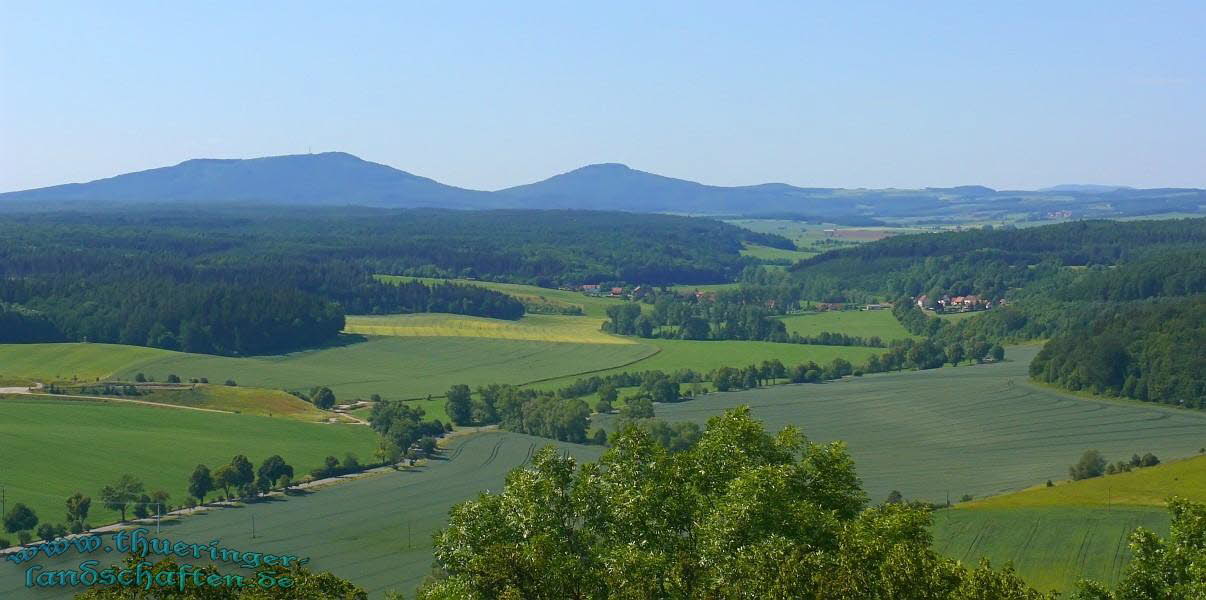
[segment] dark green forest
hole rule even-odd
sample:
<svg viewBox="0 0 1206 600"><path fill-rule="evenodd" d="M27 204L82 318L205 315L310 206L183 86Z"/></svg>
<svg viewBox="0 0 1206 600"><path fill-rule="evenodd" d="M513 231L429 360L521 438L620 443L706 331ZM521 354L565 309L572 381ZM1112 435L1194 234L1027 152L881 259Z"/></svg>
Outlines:
<svg viewBox="0 0 1206 600"><path fill-rule="evenodd" d="M706 219L581 211L487 211L336 209L273 209L228 207L211 209L148 208L133 212L9 214L0 227L0 342L65 341L113 342L228 355L275 353L321 344L339 334L346 314L442 312L511 319L522 317L523 305L511 297L476 286L409 282L393 286L374 279L375 274L481 278L546 285L597 282L638 283L696 283L732 280L750 263L739 254L743 241L782 246L791 242Z"/></svg>

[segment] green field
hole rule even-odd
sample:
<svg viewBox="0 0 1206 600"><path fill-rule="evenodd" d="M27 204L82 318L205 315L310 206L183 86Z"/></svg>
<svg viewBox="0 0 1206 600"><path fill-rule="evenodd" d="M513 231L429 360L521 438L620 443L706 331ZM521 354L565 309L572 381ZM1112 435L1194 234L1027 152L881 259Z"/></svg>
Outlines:
<svg viewBox="0 0 1206 600"><path fill-rule="evenodd" d="M747 244L740 253L744 256L748 256L762 260L782 260L797 261L809 258L818 254L814 251L788 250L784 249L751 244Z"/></svg>
<svg viewBox="0 0 1206 600"><path fill-rule="evenodd" d="M1150 507L1119 507L1111 510L1069 507L1042 507L1022 509L944 510L935 513L934 548L941 553L974 565L982 558L990 558L996 567L1011 560L1020 576L1031 585L1043 590L1069 591L1078 579L1085 577L1108 582L1115 581L1131 557L1126 538L1137 527L1144 527L1167 536L1169 520L1166 509Z"/></svg>
<svg viewBox="0 0 1206 600"><path fill-rule="evenodd" d="M1164 506L1168 496L1175 495L1201 502L1206 502L1206 456L1198 456L1187 459L1167 462L1160 465L1117 474L1077 481L1061 481L1052 487L1043 485L1015 493L990 497L960 505L960 509L1001 509L1043 507L1084 507L1107 508L1122 505L1157 507ZM1105 456L1112 462L1130 457L1121 455Z"/></svg>
<svg viewBox="0 0 1206 600"><path fill-rule="evenodd" d="M107 344L64 343L60 344L0 344L0 378L36 381L63 381L75 379L89 381L106 378L118 372L158 358L171 355L170 351L144 347Z"/></svg>
<svg viewBox="0 0 1206 600"><path fill-rule="evenodd" d="M658 348L658 353L626 367L608 369L592 374L602 376L616 373L655 370L669 372L687 368L704 373L723 366L741 367L759 363L764 360L778 359L788 366L810 361L822 364L832 362L834 358L841 357L857 364L881 350L873 348L793 344L755 341L704 341L647 339L641 343ZM541 383L542 387L552 388L562 386L573 381L576 377L566 377Z"/></svg>
<svg viewBox="0 0 1206 600"><path fill-rule="evenodd" d="M1028 582L1045 589L1068 590L1080 576L1115 581L1130 555L1125 539L1139 525L1166 535L1170 518L1164 506L1167 497L1175 495L1198 501L1206 501L1206 457L1199 456L1123 473L1074 482L1061 481L1052 487L1042 485L1022 491L959 504L954 508L935 513L935 548L952 557L974 562L985 556L997 564L1011 559ZM1116 460L1126 458L1120 455L1108 458Z"/></svg>
<svg viewBox="0 0 1206 600"><path fill-rule="evenodd" d="M448 314L421 313L413 314L370 316L348 316L345 331L351 333L386 336L427 337L477 337L498 339L580 343L585 344L634 344L638 342L631 338L612 335L600 331L602 320L593 317L532 314L515 321Z"/></svg>
<svg viewBox="0 0 1206 600"><path fill-rule="evenodd" d="M1038 347L1009 347L1005 363L864 376L825 384L780 385L760 390L714 394L692 401L656 407L659 418L702 422L730 407L745 403L772 429L795 423L814 440L845 440L872 499L881 502L891 490L900 490L906 498L945 501L948 492L954 500L967 493L977 497L1023 489L1050 479L1062 479L1084 450L1095 447L1108 457L1120 459L1151 451L1165 460L1195 455L1206 439L1206 412L1193 412L1140 404L1107 403L1077 398L1027 384L1027 365Z"/></svg>
<svg viewBox="0 0 1206 600"><path fill-rule="evenodd" d="M501 292L516 297L522 301L533 300L564 306L579 306L586 316L604 318L607 307L624 301L616 298L588 296L579 292L558 289L542 288L537 286L462 279L447 279L384 275L377 275L380 280L388 282L417 280L428 284L449 282L483 287Z"/></svg>
<svg viewBox="0 0 1206 600"><path fill-rule="evenodd" d="M733 405L748 403L771 430L795 423L813 440L846 439L872 501L881 501L891 489L900 489L907 498L944 499L947 490L955 498L967 492L976 495L1019 489L1062 475L1086 447L1095 447L1114 458L1151 450L1166 460L1196 453L1206 430L1206 415L1163 408L1082 400L1025 385L1025 366L1036 347L1009 348L1010 362L871 376L824 384L784 385L756 391L713 394L694 401L656 407L659 418L702 421ZM533 450L551 441L508 433L488 433L454 440L447 459L411 472L394 473L332 487L307 496L187 519L169 529L168 535L185 539L221 537L224 542L269 551L287 551L313 557L317 568L331 570L377 592L394 588L409 594L431 568L430 534L445 521L448 507L484 489L499 489L506 472L526 461ZM1048 512L1043 523L1077 522L1095 523L1091 539L1067 551L1071 557L1082 546L1090 556L1115 557L1113 544L1128 526L1096 522L1091 514ZM937 512L936 536L943 551L969 557L988 547L983 539L974 549L956 533L982 526L946 516L970 509ZM1159 528L1160 510L1141 507L1128 510L1134 522ZM1023 536L1032 523L1015 520L987 527L1009 529L1009 535ZM579 457L597 457L599 447L556 444ZM702 356L716 353L716 342L697 342ZM256 517L258 538L248 539L251 515ZM4 578L0 585L16 585L13 578ZM1038 510L1068 511L1058 507Z"/></svg>
<svg viewBox="0 0 1206 600"><path fill-rule="evenodd" d="M781 318L790 333L797 333L802 336L816 336L822 332L839 333L866 338L878 336L886 343L892 340L913 337L897 320L889 310L879 310L857 311L829 311L807 314L791 315Z"/></svg>
<svg viewBox="0 0 1206 600"><path fill-rule="evenodd" d="M6 458L2 478L10 508L14 501L29 504L46 522L62 522L65 498L77 490L94 498L89 520L93 525L115 520L115 513L103 509L96 497L100 489L127 472L143 480L150 490L163 489L171 494L171 501L182 503L186 496L187 477L199 462L214 468L241 452L257 463L272 454L279 454L294 467L298 477L321 465L324 456L354 452L363 460L371 460L376 438L367 427L355 425L325 425L286 419L193 411L111 402L9 396L0 398L4 419L0 421L0 449Z"/></svg>
<svg viewBox="0 0 1206 600"><path fill-rule="evenodd" d="M215 382L233 379L241 385L292 390L306 390L315 385L329 386L341 400L368 397L376 393L387 399L410 399L443 395L453 384L524 383L544 378L558 377L630 363L652 354L653 348L639 344L586 344L466 337L421 337L381 336L345 346L300 352L281 356L236 358L178 353L140 365L136 370L161 379L171 372L187 378L204 376ZM441 401L423 404L429 416L445 419ZM134 368L123 375L133 376Z"/></svg>
<svg viewBox="0 0 1206 600"><path fill-rule="evenodd" d="M315 493L233 509L217 510L165 526L163 536L202 543L220 537L224 546L311 557L311 567L349 578L379 598L385 590L396 589L409 597L432 568L432 534L445 523L449 507L486 490L499 490L508 471L525 463L536 449L551 443L574 456L593 461L602 450L596 446L579 446L511 433L483 433L454 440L442 459L432 460L430 466L381 475L329 487ZM71 595L52 590L26 591L20 568L4 563L0 568L0 598L65 598ZM80 562L75 554L62 558L39 560L48 569ZM104 561L120 559L119 555L99 553L90 557ZM251 519L255 518L256 538L250 538ZM228 565L222 572L235 572Z"/></svg>

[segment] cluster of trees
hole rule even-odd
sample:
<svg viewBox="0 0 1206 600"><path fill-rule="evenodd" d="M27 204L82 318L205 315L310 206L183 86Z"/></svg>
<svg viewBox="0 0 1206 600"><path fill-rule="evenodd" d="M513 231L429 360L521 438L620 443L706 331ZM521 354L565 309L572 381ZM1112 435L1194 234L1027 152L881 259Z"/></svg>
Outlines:
<svg viewBox="0 0 1206 600"><path fill-rule="evenodd" d="M640 304L630 303L608 307L603 330L622 335L632 335L649 338L655 337L696 340L753 340L788 341L788 335L782 322L771 317L774 313L762 306L719 301L700 301L693 298L687 299L670 294L660 295L649 314L644 314Z"/></svg>
<svg viewBox="0 0 1206 600"><path fill-rule="evenodd" d="M563 397L553 392L522 389L512 385L496 384L479 387L476 395L471 392L469 387L463 384L453 386L446 395L446 411L454 425L472 425L499 424L502 429L559 440L578 443L588 442L587 431L589 426L590 408L580 399Z"/></svg>
<svg viewBox="0 0 1206 600"><path fill-rule="evenodd" d="M447 527L436 535L435 556L439 574L419 588L419 599L672 597L679 598L824 598L838 600L874 598L928 598L939 600L994 598L1028 600L1053 597L1031 589L1007 567L997 571L985 562L971 569L932 550L929 510L902 502L871 507L843 444L815 444L791 427L771 436L743 407L712 419L692 447L672 453L640 427L629 427L613 437L612 446L597 463L582 465L548 447L535 454L531 466L512 473L501 493L487 493L453 507ZM1095 583L1081 583L1077 599L1188 598L1201 591L1200 574L1206 559L1200 540L1206 531L1206 506L1174 500L1172 535L1167 541L1141 530L1132 539L1136 554L1115 591Z"/></svg>
<svg viewBox="0 0 1206 600"><path fill-rule="evenodd" d="M1206 293L1184 299L1164 299L1103 308L1089 324L1075 326L1050 340L1030 364L1030 373L1033 378L1070 389L1196 408L1206 408L1206 343Z"/></svg>
<svg viewBox="0 0 1206 600"><path fill-rule="evenodd" d="M446 432L451 430L451 424L446 425L437 419L424 420L425 412L421 407L412 406L402 401L390 401L381 400L374 402L369 421L370 427L380 435L378 454L384 464L395 464L403 458L416 458L433 454L437 448L436 440L444 436Z"/></svg>
<svg viewBox="0 0 1206 600"><path fill-rule="evenodd" d="M1097 450L1092 449L1084 452L1078 461L1069 468L1070 477L1074 480L1081 480L1111 474L1129 472L1136 468L1150 467L1160 464L1160 459L1150 452L1143 455L1133 454L1129 461L1119 461L1111 463Z"/></svg>
<svg viewBox="0 0 1206 600"><path fill-rule="evenodd" d="M205 464L198 465L190 475L188 485L190 497L195 498L198 503L204 503L206 495L219 489L223 491L222 499L232 499L238 497L254 497L265 493L275 488L288 489L293 481L294 469L278 455L273 455L265 459L257 470L246 456L241 454L233 457L230 463L223 465L212 471Z"/></svg>

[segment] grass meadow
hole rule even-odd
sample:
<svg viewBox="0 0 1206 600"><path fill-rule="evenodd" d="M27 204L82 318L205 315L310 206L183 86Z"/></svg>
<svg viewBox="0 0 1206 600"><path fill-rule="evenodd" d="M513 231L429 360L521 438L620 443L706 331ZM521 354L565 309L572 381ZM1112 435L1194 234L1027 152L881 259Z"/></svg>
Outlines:
<svg viewBox="0 0 1206 600"><path fill-rule="evenodd" d="M829 311L807 314L791 315L781 318L790 333L797 333L802 336L816 336L822 332L839 333L866 338L878 336L886 343L892 340L913 337L897 320L889 310L870 310L866 311Z"/></svg>
<svg viewBox="0 0 1206 600"><path fill-rule="evenodd" d="M86 381L108 378L120 371L173 354L169 351L152 348L111 344L73 343L52 344L0 344L0 378L10 381L65 381L75 379Z"/></svg>
<svg viewBox="0 0 1206 600"><path fill-rule="evenodd" d="M1206 457L1200 456L1118 474L1078 481L1058 481L1052 488L1044 485L1014 493L988 497L934 513L935 548L946 555L973 563L985 557L998 564L1011 560L1025 579L1041 589L1069 590L1081 576L1114 582L1131 556L1126 539L1139 526L1167 535L1169 520L1164 501L1172 494L1201 502L1206 501ZM1113 460L1128 458L1120 455L1107 457Z"/></svg>
<svg viewBox="0 0 1206 600"><path fill-rule="evenodd" d="M1167 536L1169 519L1164 508L1127 506L1105 509L1049 506L1019 509L943 510L935 513L934 548L940 553L974 566L981 558L989 558L995 567L1011 561L1020 576L1031 585L1041 590L1070 591L1079 578L1088 578L1110 582L1115 582L1132 556L1127 544L1128 535L1140 526Z"/></svg>
<svg viewBox="0 0 1206 600"><path fill-rule="evenodd" d="M789 250L765 246L751 244L747 244L740 253L744 256L747 256L762 260L782 260L797 261L809 258L818 254L818 252L812 251Z"/></svg>
<svg viewBox="0 0 1206 600"><path fill-rule="evenodd" d="M10 508L14 502L23 502L33 507L43 521L62 522L65 498L78 490L94 499L88 522L97 524L116 520L116 513L103 509L98 498L99 490L127 472L145 481L148 491L161 489L170 493L172 502L184 503L189 473L199 462L214 468L241 452L257 464L272 454L279 454L294 467L298 477L321 465L324 457L352 452L369 461L376 444L370 428L354 425L326 425L287 419L193 411L114 402L9 396L0 398L4 419L0 421L0 445L7 460L0 476Z"/></svg>

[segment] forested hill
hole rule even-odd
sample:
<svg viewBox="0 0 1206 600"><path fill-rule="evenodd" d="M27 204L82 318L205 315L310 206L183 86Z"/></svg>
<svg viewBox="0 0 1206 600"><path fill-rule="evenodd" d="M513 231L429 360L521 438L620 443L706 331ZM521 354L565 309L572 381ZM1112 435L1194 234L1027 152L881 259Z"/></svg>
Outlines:
<svg viewBox="0 0 1206 600"><path fill-rule="evenodd" d="M1124 264L1165 250L1206 247L1206 218L1123 222L1111 221L1083 221L1029 228L1000 229L897 236L860 246L827 252L792 266L792 277L804 288L805 296L819 299L859 301L873 297L964 295L973 294L1003 298L1008 291L1048 277L1056 270L1069 267L1095 268Z"/></svg>
<svg viewBox="0 0 1206 600"><path fill-rule="evenodd" d="M1046 219L1053 213L1074 218L1115 217L1174 212L1201 213L1206 205L1206 189L1135 189L1105 186L1072 186L1033 191L996 190L978 185L916 189L847 189L795 186L779 183L721 187L654 174L614 163L590 165L536 182L493 192L463 189L340 152L325 153L243 159L196 159L169 166L87 182L0 194L0 210L9 207L93 208L97 206L157 203L208 206L219 204L361 206L402 208L427 207L470 209L509 208L619 210L646 213L753 215L784 214L805 215L837 222L853 222L880 217L922 217L932 221L1016 218Z"/></svg>
<svg viewBox="0 0 1206 600"><path fill-rule="evenodd" d="M660 284L730 282L752 261L739 255L744 241L791 247L790 241L711 220L672 216L576 211L504 211L460 212L441 210L293 209L288 212L263 208L192 209L149 207L139 210L9 215L0 222L0 342L79 340L123 343L230 355L281 352L322 343L342 330L345 314L448 312L512 319L522 316L523 306L513 298L476 286L406 284L389 286L374 279L375 274L484 278L549 286L572 283Z"/></svg>
<svg viewBox="0 0 1206 600"><path fill-rule="evenodd" d="M905 328L949 345L968 338L998 341L1051 338L1030 371L1036 379L1073 389L1192 407L1203 407L1206 396L1206 324L1206 219L1129 222L1084 222L1005 231L975 231L919 236L901 236L855 248L827 253L794 265L789 279L805 297L819 297L837 301L889 297L898 301L894 310ZM933 305L938 297L975 295L994 307L970 318L952 322L925 315L915 304Z"/></svg>

